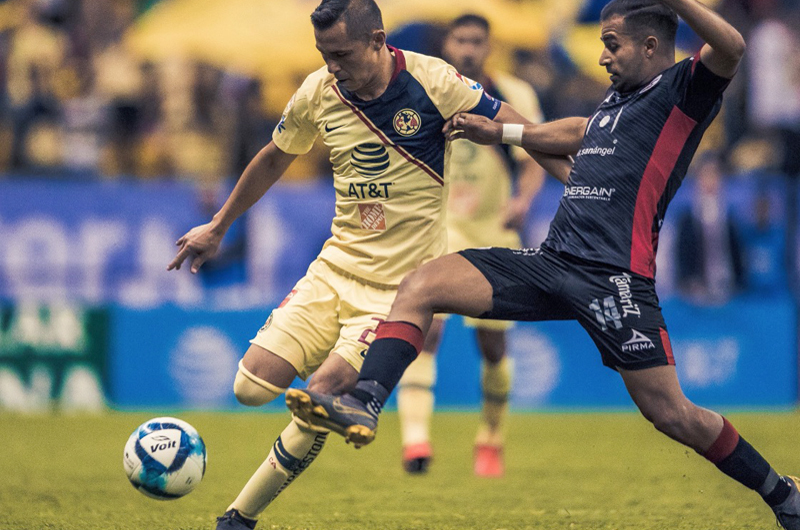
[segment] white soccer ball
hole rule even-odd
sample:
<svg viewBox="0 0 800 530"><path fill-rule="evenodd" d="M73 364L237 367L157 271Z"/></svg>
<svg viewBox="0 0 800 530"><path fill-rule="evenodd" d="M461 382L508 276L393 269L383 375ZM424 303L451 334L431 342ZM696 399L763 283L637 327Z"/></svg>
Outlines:
<svg viewBox="0 0 800 530"><path fill-rule="evenodd" d="M205 444L196 430L186 422L172 417L158 417L145 422L132 433L125 446L123 463L126 475L134 487L146 496L160 500L176 499L189 493L199 484L205 473L207 457Z"/></svg>

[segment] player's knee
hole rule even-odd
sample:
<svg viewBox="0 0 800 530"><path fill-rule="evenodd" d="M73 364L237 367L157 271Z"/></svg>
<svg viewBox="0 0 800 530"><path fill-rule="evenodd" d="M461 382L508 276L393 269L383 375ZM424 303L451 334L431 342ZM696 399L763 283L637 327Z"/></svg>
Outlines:
<svg viewBox="0 0 800 530"><path fill-rule="evenodd" d="M357 372L352 371L352 374L343 370L335 370L325 371L319 370L312 378L308 385L308 389L314 392L329 394L341 394L353 389L357 381Z"/></svg>
<svg viewBox="0 0 800 530"><path fill-rule="evenodd" d="M669 436L674 437L679 435L687 429L690 419L687 415L685 410L680 407L664 407L657 410L653 410L644 415L653 425L657 430Z"/></svg>
<svg viewBox="0 0 800 530"><path fill-rule="evenodd" d="M433 286L430 277L427 273L425 267L412 272L404 277L400 284L396 298L393 306L423 306L427 304L433 291Z"/></svg>
<svg viewBox="0 0 800 530"><path fill-rule="evenodd" d="M287 389L278 387L255 377L241 365L236 375L233 387L236 398L243 405L255 407L264 405L272 401L283 393Z"/></svg>

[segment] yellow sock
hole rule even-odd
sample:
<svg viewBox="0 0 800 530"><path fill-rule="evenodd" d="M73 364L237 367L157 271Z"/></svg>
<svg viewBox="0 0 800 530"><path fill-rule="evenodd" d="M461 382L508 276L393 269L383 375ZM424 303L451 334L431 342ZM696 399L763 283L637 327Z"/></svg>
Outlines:
<svg viewBox="0 0 800 530"><path fill-rule="evenodd" d="M430 353L423 351L409 367L404 374L398 385L398 410L401 424L402 442L403 446L429 442L430 419L432 415L434 403L433 385L436 377L435 356Z"/></svg>
<svg viewBox="0 0 800 530"><path fill-rule="evenodd" d="M482 386L483 400L481 422L475 444L486 445L503 445L503 430L508 409L508 402L511 386L513 366L511 361L506 355L499 363L491 364L484 360L482 364Z"/></svg>
<svg viewBox="0 0 800 530"><path fill-rule="evenodd" d="M257 519L267 506L307 468L321 451L328 434L321 434L302 428L292 421L284 430L273 445L267 458L250 479L234 502L229 506L228 510L236 508L245 518Z"/></svg>

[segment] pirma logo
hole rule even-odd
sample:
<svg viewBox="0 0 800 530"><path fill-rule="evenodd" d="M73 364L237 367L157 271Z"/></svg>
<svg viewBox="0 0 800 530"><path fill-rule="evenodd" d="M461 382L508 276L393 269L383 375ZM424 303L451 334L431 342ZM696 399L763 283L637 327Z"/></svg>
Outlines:
<svg viewBox="0 0 800 530"><path fill-rule="evenodd" d="M646 336L640 332L632 328L632 338L626 342L622 344L622 352L634 352L655 349L654 343Z"/></svg>

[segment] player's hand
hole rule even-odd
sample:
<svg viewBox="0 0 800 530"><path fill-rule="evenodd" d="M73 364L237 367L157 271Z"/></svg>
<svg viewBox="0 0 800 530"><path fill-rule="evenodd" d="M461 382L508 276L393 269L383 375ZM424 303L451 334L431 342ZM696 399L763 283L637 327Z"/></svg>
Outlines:
<svg viewBox="0 0 800 530"><path fill-rule="evenodd" d="M196 227L192 229L178 240L175 245L180 248L177 254L167 267L167 271L175 269L179 270L186 259L190 259L190 269L193 274L197 273L202 264L215 255L221 242L224 233L219 233L211 223L207 223Z"/></svg>
<svg viewBox="0 0 800 530"><path fill-rule="evenodd" d="M504 215L504 227L508 229L521 230L524 226L525 221L528 213L529 207L527 202L519 197L512 197L507 203Z"/></svg>
<svg viewBox="0 0 800 530"><path fill-rule="evenodd" d="M443 131L448 140L455 140L460 138L464 138L478 144L487 145L492 145L501 143L502 139L502 124L491 120L483 116L473 114L459 113L446 122Z"/></svg>

